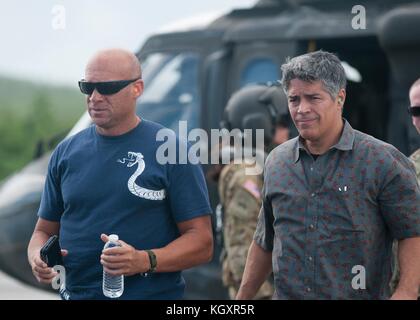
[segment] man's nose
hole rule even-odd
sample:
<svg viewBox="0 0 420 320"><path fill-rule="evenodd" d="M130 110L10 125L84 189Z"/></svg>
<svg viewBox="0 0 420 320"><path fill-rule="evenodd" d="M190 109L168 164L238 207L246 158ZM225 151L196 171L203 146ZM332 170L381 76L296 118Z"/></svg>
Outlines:
<svg viewBox="0 0 420 320"><path fill-rule="evenodd" d="M297 112L300 113L307 113L311 111L310 103L305 100L306 99L301 99L299 104L298 107Z"/></svg>
<svg viewBox="0 0 420 320"><path fill-rule="evenodd" d="M89 97L89 101L93 101L92 102L103 100L103 96L98 92L96 88L95 88L91 95Z"/></svg>

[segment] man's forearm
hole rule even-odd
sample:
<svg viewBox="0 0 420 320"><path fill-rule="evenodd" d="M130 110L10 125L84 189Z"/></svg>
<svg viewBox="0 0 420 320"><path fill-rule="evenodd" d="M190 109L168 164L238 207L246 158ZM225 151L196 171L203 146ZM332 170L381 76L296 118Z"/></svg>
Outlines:
<svg viewBox="0 0 420 320"><path fill-rule="evenodd" d="M418 294L420 283L420 237L416 237L414 238L409 238L399 241L398 248L398 257L400 268L400 280L398 284L395 294L402 294L416 298Z"/></svg>
<svg viewBox="0 0 420 320"><path fill-rule="evenodd" d="M29 261L31 261L31 257L35 254L39 254L39 250L45 243L51 235L58 234L60 225L59 222L55 222L46 220L41 218L39 218L36 225L30 241L28 245L28 249L27 250Z"/></svg>
<svg viewBox="0 0 420 320"><path fill-rule="evenodd" d="M45 232L41 231L37 230L39 231L34 231L34 232L29 243L27 253L29 262L30 260L31 262L31 257L35 254L39 254L39 251L48 239L50 235L49 235Z"/></svg>
<svg viewBox="0 0 420 320"><path fill-rule="evenodd" d="M156 256L157 264L156 272L173 272L187 269L200 264L209 262L211 260L213 253L213 239L211 231L202 233L195 231L186 232L178 238L170 243L165 247L153 250Z"/></svg>
<svg viewBox="0 0 420 320"><path fill-rule="evenodd" d="M237 295L236 299L240 300L247 299L252 299L256 294L263 283L271 272L272 270L272 253L266 251L253 241L250 247L240 288Z"/></svg>

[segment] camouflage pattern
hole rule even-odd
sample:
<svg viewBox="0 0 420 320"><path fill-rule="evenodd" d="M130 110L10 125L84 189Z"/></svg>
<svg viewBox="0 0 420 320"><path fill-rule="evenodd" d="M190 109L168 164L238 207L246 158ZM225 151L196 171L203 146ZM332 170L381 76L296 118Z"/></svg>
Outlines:
<svg viewBox="0 0 420 320"><path fill-rule="evenodd" d="M417 178L420 184L420 149L419 149L413 153L410 157L410 158L413 162L415 166L417 177Z"/></svg>
<svg viewBox="0 0 420 320"><path fill-rule="evenodd" d="M390 284L392 294L395 290L399 282L400 275L398 259L398 241L394 240L392 249L393 253L392 264L393 262L393 273L392 278ZM417 179L420 185L420 149L419 149L413 153L410 157L410 160L412 160L415 166L416 171ZM420 287L419 289L419 299L420 297Z"/></svg>
<svg viewBox="0 0 420 320"><path fill-rule="evenodd" d="M246 261L248 250L253 238L261 205L261 196L260 194L263 182L261 175L245 175L246 164L231 164L224 166L219 181L219 194L221 203L224 209L224 253L222 257L223 261L223 284L228 287L230 298L234 299L239 288L241 281ZM272 299L274 289L268 279L261 287L254 299Z"/></svg>

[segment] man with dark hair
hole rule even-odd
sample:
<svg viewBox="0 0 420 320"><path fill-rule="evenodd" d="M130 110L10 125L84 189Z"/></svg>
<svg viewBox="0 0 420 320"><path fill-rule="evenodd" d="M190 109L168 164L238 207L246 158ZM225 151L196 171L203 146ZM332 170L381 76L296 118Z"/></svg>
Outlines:
<svg viewBox="0 0 420 320"><path fill-rule="evenodd" d="M265 163L262 206L256 231L249 252L242 282L237 299L250 299L272 270L275 278L275 299L386 299L390 297L388 284L391 276L391 248L393 238L398 239L400 244L401 279L392 299L416 299L420 281L420 194L413 164L393 146L354 129L341 117L346 96L346 76L339 59L332 53L317 51L293 58L282 66L283 75L282 84L288 98L288 104L291 117L299 132L299 136L284 143L271 152Z"/></svg>
<svg viewBox="0 0 420 320"><path fill-rule="evenodd" d="M280 145L288 140L291 134L290 130L291 124L292 126L291 121L289 113L285 114L281 114L276 118L274 135L273 139L273 143L276 145Z"/></svg>

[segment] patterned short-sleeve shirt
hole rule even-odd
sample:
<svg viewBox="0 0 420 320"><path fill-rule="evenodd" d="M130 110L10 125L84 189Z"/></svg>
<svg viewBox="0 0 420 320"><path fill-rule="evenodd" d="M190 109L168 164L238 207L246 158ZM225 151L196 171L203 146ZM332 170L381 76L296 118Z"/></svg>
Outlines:
<svg viewBox="0 0 420 320"><path fill-rule="evenodd" d="M420 236L420 192L413 164L393 146L353 129L344 119L344 128L339 142L315 160L305 148L300 137L289 140L272 151L266 161L264 176L263 203L254 240L264 249L272 252L273 272L275 277L276 299L385 299L389 297L389 282L391 275L391 252L392 240Z"/></svg>

